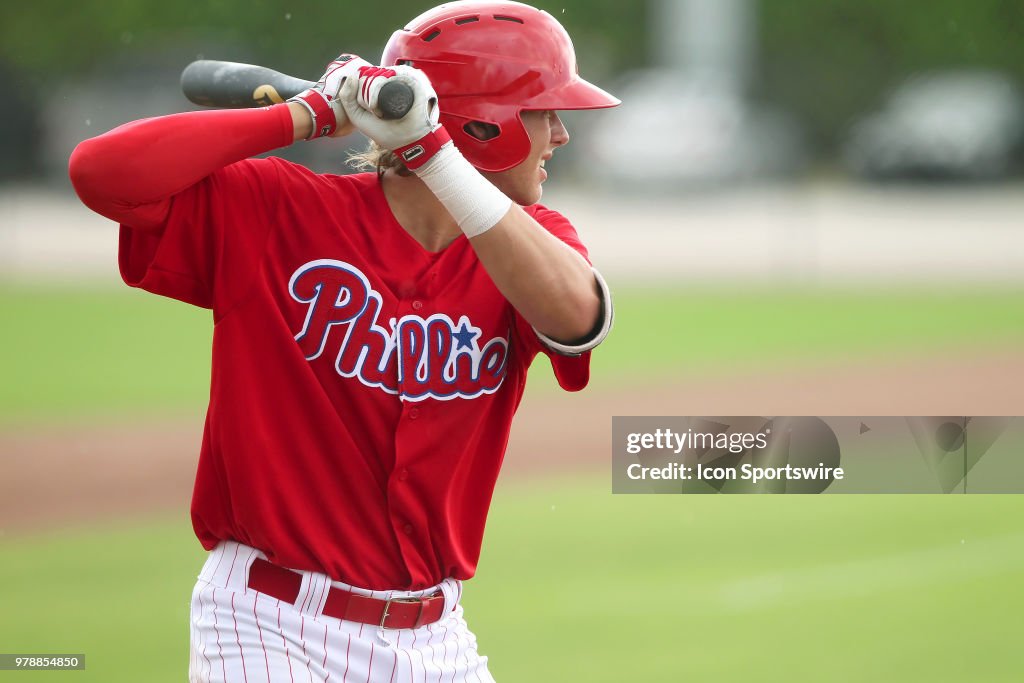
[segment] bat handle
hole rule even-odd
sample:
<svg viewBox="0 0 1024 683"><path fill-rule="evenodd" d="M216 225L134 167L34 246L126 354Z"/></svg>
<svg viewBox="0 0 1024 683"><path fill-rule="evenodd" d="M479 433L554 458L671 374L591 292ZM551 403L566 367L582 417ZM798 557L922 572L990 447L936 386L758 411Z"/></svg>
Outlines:
<svg viewBox="0 0 1024 683"><path fill-rule="evenodd" d="M414 102L414 93L409 85L396 79L385 84L381 89L378 95L378 103L381 113L381 118L389 120L395 120L403 118L410 110Z"/></svg>

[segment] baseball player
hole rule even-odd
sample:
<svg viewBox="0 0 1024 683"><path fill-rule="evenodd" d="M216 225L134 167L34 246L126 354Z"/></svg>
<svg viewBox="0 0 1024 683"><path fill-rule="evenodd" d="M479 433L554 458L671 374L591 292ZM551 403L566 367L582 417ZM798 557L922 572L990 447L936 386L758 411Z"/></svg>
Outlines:
<svg viewBox="0 0 1024 683"><path fill-rule="evenodd" d="M540 204L546 162L570 138L556 110L614 107L619 100L579 77L570 37L552 16L522 3L473 0L437 6L392 35L379 67L347 55L332 63L317 85L291 101L261 109L190 112L133 122L80 144L70 160L70 176L83 203L120 224L119 267L126 284L212 310L214 325L211 395L192 503L194 531L209 554L192 595L190 680L196 681L493 681L459 606L463 582L475 573L489 503L531 362L538 353L548 357L560 386L574 392L588 384L590 351L606 337L613 317L610 295L568 219ZM278 158L249 158L297 141L347 133L355 127L372 140L373 173L322 175ZM408 83L414 95L413 109L399 121L376 116L379 89L394 78Z"/></svg>

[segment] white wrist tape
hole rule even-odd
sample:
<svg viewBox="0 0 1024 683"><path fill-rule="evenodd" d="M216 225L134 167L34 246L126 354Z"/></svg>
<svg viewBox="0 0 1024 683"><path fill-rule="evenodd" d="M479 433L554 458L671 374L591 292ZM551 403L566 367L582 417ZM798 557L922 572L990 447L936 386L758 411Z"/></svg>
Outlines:
<svg viewBox="0 0 1024 683"><path fill-rule="evenodd" d="M512 205L512 201L478 172L449 141L431 159L414 171L441 202L456 221L467 237L472 238L487 231L503 218Z"/></svg>

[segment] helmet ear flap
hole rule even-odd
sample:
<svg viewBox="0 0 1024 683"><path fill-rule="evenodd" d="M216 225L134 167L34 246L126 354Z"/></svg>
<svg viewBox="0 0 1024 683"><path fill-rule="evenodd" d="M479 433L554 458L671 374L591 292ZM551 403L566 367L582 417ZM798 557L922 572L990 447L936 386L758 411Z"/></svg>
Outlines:
<svg viewBox="0 0 1024 683"><path fill-rule="evenodd" d="M531 145L529 136L524 125L518 116L509 117L503 125L442 111L441 122L450 134L455 145L471 164L479 170L489 172L499 172L507 170L519 164L528 156Z"/></svg>

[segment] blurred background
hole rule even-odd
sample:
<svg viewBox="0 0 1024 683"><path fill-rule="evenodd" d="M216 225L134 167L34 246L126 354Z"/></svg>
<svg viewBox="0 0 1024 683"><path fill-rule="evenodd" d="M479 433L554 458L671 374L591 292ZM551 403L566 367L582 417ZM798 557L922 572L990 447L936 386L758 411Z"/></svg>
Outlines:
<svg viewBox="0 0 1024 683"><path fill-rule="evenodd" d="M616 332L594 356L592 386L578 396L557 393L545 363L536 364L498 487L478 577L467 586L467 614L497 678L611 681L631 679L1017 681L1024 500L1020 496L612 497L610 475L611 415L1022 415L1024 369L1024 4L1016 0L892 3L879 0L649 0L536 2L563 23L574 39L582 75L621 97L621 108L565 115L573 141L550 162L544 201L571 218L616 294ZM129 289L119 283L116 264L117 226L82 207L66 179L67 156L79 141L138 118L194 109L179 91L180 70L197 57L252 62L313 80L339 51L377 59L390 33L432 4L405 0L369 6L228 0L182 3L37 0L0 9L0 73L10 98L0 112L0 304L4 313L0 393L0 652L85 652L87 671L52 674L58 680L182 680L187 662L187 599L203 555L189 528L187 509L209 386L209 313ZM275 151L324 173L346 173L345 153L366 143L354 136Z"/></svg>

